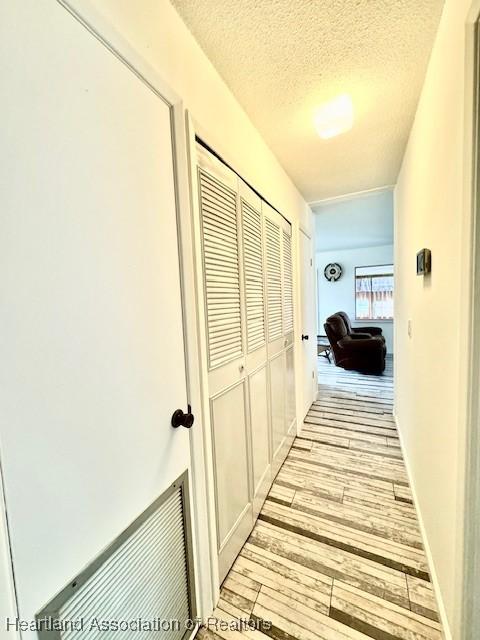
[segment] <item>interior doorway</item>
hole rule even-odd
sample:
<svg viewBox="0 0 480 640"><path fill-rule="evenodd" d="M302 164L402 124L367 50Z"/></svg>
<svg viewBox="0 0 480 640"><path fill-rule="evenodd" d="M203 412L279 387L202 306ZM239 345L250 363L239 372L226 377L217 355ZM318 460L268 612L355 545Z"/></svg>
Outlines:
<svg viewBox="0 0 480 640"><path fill-rule="evenodd" d="M394 308L395 285L394 274L394 207L392 186L340 196L314 203L316 243L317 335L320 362L330 359L333 365L361 370L373 369L378 373L386 361L391 365L393 356ZM380 344L375 354L362 359L359 353L361 347L358 334L382 336L387 358L385 359ZM347 323L336 337L327 335L326 320L340 313ZM356 337L357 341L351 345L348 355L335 347L346 329L347 335ZM335 353L348 356L344 359L335 357ZM379 360L370 366L370 360ZM322 374L319 370L319 383Z"/></svg>

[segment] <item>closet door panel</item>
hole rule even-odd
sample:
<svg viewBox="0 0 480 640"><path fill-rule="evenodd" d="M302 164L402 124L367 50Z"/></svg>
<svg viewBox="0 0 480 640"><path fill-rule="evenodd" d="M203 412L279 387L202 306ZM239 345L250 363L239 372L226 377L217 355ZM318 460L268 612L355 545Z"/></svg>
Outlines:
<svg viewBox="0 0 480 640"><path fill-rule="evenodd" d="M272 456L275 458L281 446L285 433L285 355L283 350L269 361L271 414L272 434Z"/></svg>
<svg viewBox="0 0 480 640"><path fill-rule="evenodd" d="M211 400L211 416L213 435L215 478L217 534L220 557L223 565L228 571L229 563L238 553L245 540L240 540L236 532L251 528L253 521L250 497L248 451L249 446L247 432L245 382L242 381Z"/></svg>
<svg viewBox="0 0 480 640"><path fill-rule="evenodd" d="M222 581L249 534L253 524L252 489L252 468L245 358L245 328L242 244L240 218L239 178L217 159L200 147L197 147L199 164L198 179L200 206L200 235L202 254L202 274L205 310L205 331L213 463L219 572L220 581Z"/></svg>
<svg viewBox="0 0 480 640"><path fill-rule="evenodd" d="M285 223L282 232L282 294L283 292L282 305L283 332L285 336L293 333L294 323L293 294L293 272L291 226Z"/></svg>
<svg viewBox="0 0 480 640"><path fill-rule="evenodd" d="M295 393L295 380L294 357L294 350L293 345L286 349L285 353L286 373L285 378L286 382L285 405L285 414L286 418L285 425L286 433L290 430L296 418Z"/></svg>
<svg viewBox="0 0 480 640"><path fill-rule="evenodd" d="M251 353L265 346L266 342L265 319L265 304L263 258L263 234L262 215L260 210L253 207L243 197L241 199L243 242L243 261L245 297L247 353Z"/></svg>
<svg viewBox="0 0 480 640"><path fill-rule="evenodd" d="M254 518L257 517L269 489L270 473L270 429L268 407L268 395L266 313L265 274L264 228L261 199L241 180L239 190L240 195L242 256L242 270L244 298L244 310L245 370L249 383L249 408L251 443L251 464L253 511Z"/></svg>
<svg viewBox="0 0 480 640"><path fill-rule="evenodd" d="M243 356L241 299L237 223L237 193L205 170L200 169L199 176L205 297L207 328L208 367L211 371Z"/></svg>
<svg viewBox="0 0 480 640"><path fill-rule="evenodd" d="M283 327L282 282L282 261L281 257L282 243L281 229L282 219L271 207L265 206L264 229L265 262L266 274L267 330L269 355L272 355L282 348Z"/></svg>
<svg viewBox="0 0 480 640"><path fill-rule="evenodd" d="M242 263L241 274L243 278L245 330L245 368L247 375L256 370L266 362L267 352L266 307L265 274L264 225L261 199L241 179L239 186L241 215Z"/></svg>
<svg viewBox="0 0 480 640"><path fill-rule="evenodd" d="M265 497L266 491L265 480L268 476L270 461L270 436L268 406L268 389L267 368L266 364L249 376L249 387L251 430L253 470L254 505L254 511L258 513L259 507Z"/></svg>

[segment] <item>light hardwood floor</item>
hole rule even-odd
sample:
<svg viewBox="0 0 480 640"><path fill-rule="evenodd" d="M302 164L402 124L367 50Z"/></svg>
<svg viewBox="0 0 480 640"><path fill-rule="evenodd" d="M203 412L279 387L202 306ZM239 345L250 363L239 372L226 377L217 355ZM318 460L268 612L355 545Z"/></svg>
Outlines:
<svg viewBox="0 0 480 640"><path fill-rule="evenodd" d="M252 640L319 640L358 640L372 638L379 640L440 640L442 636L418 525L392 413L393 384L391 359L383 376L366 376L337 368L319 357L319 398L312 406L301 430L271 489L255 527L222 586L219 602L210 625L198 632L204 639L246 637ZM238 619L255 621L261 630L251 630L245 626L239 631L230 631Z"/></svg>

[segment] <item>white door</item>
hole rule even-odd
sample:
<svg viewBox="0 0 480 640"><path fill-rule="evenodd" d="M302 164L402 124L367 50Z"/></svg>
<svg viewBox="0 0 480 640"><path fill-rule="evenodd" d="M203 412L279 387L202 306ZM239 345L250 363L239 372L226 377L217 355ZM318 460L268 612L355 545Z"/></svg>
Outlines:
<svg viewBox="0 0 480 640"><path fill-rule="evenodd" d="M0 333L1 451L20 617L29 619L189 467L189 431L170 426L172 411L187 404L172 149L170 108L60 5L52 0L25 0L2 3L0 38L3 83L1 140L0 243L2 326Z"/></svg>
<svg viewBox="0 0 480 640"><path fill-rule="evenodd" d="M301 294L302 349L303 385L302 412L305 417L316 396L317 388L317 372L314 366L317 360L316 313L316 300L313 258L313 243L310 237L300 230L300 262L301 270L300 274Z"/></svg>
<svg viewBox="0 0 480 640"><path fill-rule="evenodd" d="M238 178L232 171L197 144L201 237L202 269L205 305L208 384L214 473L219 577L222 581L253 526L253 495L251 463L251 439L249 434L248 383L246 372L246 346L248 338L245 331L244 282L241 267L242 241ZM249 335L258 340L259 333Z"/></svg>
<svg viewBox="0 0 480 640"><path fill-rule="evenodd" d="M295 412L295 375L293 359L293 342L294 338L293 327L294 312L293 305L293 271L291 225L275 210L264 202L263 207L264 219L266 282L268 353L268 361L272 442L272 457L271 476L274 478L287 454L296 429Z"/></svg>
<svg viewBox="0 0 480 640"><path fill-rule="evenodd" d="M283 330L282 244L282 237L283 219L274 209L263 202L265 249L265 257L267 318L268 356L272 442L272 460L278 460L286 429L285 408L285 355L284 350L286 343Z"/></svg>
<svg viewBox="0 0 480 640"><path fill-rule="evenodd" d="M285 349L285 435L291 434L292 430L295 426L296 414L295 380L293 332L294 326L293 283L292 227L283 220L282 239L282 287L283 291L282 308L283 332Z"/></svg>
<svg viewBox="0 0 480 640"><path fill-rule="evenodd" d="M271 444L268 399L267 334L266 328L264 228L261 199L243 181L239 180L241 235L241 273L243 278L245 343L245 371L248 388L248 405L249 409L247 418L251 442L251 492L253 503L253 517L257 518L270 486Z"/></svg>

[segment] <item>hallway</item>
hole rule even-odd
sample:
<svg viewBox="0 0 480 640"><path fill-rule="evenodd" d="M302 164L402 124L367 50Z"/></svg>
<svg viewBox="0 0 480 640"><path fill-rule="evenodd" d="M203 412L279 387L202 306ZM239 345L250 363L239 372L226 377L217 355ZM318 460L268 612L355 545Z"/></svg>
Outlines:
<svg viewBox="0 0 480 640"><path fill-rule="evenodd" d="M277 476L253 531L223 584L220 600L214 615L219 620L230 621L236 618L270 621L272 626L262 632L243 630L242 635L259 638L265 634L276 640L295 638L339 640L369 638L380 640L438 640L442 637L417 520L392 414L393 384L391 359L383 376L366 376L342 370L319 358L319 398L311 408L301 432ZM209 630L201 629L200 636L231 638L232 633L212 624Z"/></svg>
<svg viewBox="0 0 480 640"><path fill-rule="evenodd" d="M255 640L480 640L480 343L480 0L139 0L26 0L3 3L0 24L3 70L0 251L2 305L0 407L0 640L155 638L179 640ZM322 358L330 350L338 367Z"/></svg>

